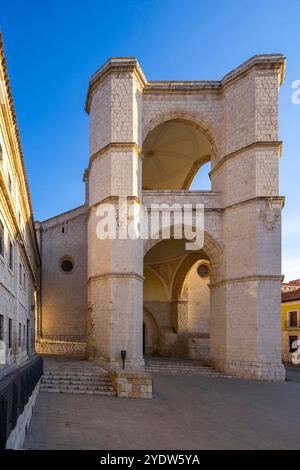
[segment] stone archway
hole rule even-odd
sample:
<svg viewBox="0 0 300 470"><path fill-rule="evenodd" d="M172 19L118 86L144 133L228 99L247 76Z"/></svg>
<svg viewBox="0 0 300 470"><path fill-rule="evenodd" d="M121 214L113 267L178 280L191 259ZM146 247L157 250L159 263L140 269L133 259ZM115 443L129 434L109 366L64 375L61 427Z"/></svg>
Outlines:
<svg viewBox="0 0 300 470"><path fill-rule="evenodd" d="M144 354L148 355L153 354L159 355L161 352L161 341L159 328L155 319L151 313L149 309L144 306L143 309L143 344Z"/></svg>
<svg viewBox="0 0 300 470"><path fill-rule="evenodd" d="M214 123L210 120L199 115L199 113L192 112L187 109L175 108L175 109L163 112L149 118L145 120L143 131L143 143L150 133L158 126L169 121L174 120L180 121L188 124L197 129L206 136L211 146L212 154L212 158L213 162L217 152L217 145L215 137L217 133L214 129Z"/></svg>
<svg viewBox="0 0 300 470"><path fill-rule="evenodd" d="M214 283L218 281L221 277L221 273L223 257L223 249L221 243L218 242L215 237L211 235L208 231L204 231L204 240L203 247L201 250L203 256L208 258L211 264L211 277ZM144 257L155 246L163 240L161 231L158 238L154 239L149 239L145 241L144 246ZM186 227L185 232L188 236L191 240L195 231L195 227ZM170 236L172 240L176 227L175 225L170 228ZM194 260L196 255L192 252L189 260ZM190 261L185 262L189 265L189 263Z"/></svg>
<svg viewBox="0 0 300 470"><path fill-rule="evenodd" d="M174 325L177 331L179 343L188 358L200 361L207 364L211 363L210 338L211 297L210 284L211 264L206 255L198 251L187 256L178 268L172 287L173 308L172 312ZM207 267L207 276L200 275L199 270L200 267Z"/></svg>
<svg viewBox="0 0 300 470"><path fill-rule="evenodd" d="M152 123L143 142L143 164L142 185L144 190L188 190L196 174L200 168L212 159L213 149L211 144L212 140L206 129L202 126L190 119L185 119L173 113L166 120L166 115Z"/></svg>
<svg viewBox="0 0 300 470"><path fill-rule="evenodd" d="M209 280L204 282L197 278L197 274L193 271L193 276L189 279L188 288L193 295L193 306L185 292L184 285L191 271L200 261L208 264L210 273L217 270L217 260L221 252L221 247L207 233L205 245L214 261L214 268L209 257L203 249L193 252L185 252L185 240L148 240L145 247L146 256L143 263L148 271L150 262L151 270L163 279L167 290L167 297L164 302L157 305L153 302L145 303L153 311L160 333L160 354L172 356L191 357L191 344L193 349L192 358L197 359L204 359L208 362L209 336L209 329L210 315L206 312L210 305L204 307L204 299L202 299L202 310L206 316L205 329L197 317L196 307L201 305L201 299L195 299L195 293L198 287L200 292L205 292L205 303L210 302ZM172 254L171 248L172 244L177 247ZM182 243L182 252L178 248ZM201 353L200 348L205 351Z"/></svg>

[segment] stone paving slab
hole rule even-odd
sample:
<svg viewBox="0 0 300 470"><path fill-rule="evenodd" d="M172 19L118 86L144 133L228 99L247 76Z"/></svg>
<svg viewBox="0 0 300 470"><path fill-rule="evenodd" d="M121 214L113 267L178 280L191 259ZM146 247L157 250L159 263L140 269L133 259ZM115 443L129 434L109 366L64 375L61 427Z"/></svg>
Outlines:
<svg viewBox="0 0 300 470"><path fill-rule="evenodd" d="M64 373L66 372L70 374L72 373L75 374L106 374L106 370L101 367L90 361L61 357L53 357L43 356L44 366L44 373Z"/></svg>
<svg viewBox="0 0 300 470"><path fill-rule="evenodd" d="M299 405L300 383L292 381L283 383L257 382L253 381L220 379L192 376L170 376L154 375L155 398L151 400L124 399L111 397L53 394L43 393L39 395L25 444L25 448L42 449L227 449L300 449L300 409Z"/></svg>

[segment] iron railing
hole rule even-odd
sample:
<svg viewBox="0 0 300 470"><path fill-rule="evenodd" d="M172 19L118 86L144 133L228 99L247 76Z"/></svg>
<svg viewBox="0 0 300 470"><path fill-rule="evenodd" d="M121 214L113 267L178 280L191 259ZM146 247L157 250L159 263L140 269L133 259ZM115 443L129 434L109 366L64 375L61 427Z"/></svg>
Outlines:
<svg viewBox="0 0 300 470"><path fill-rule="evenodd" d="M43 358L38 358L25 366L13 372L0 383L0 449L5 449L7 440L12 431L16 425L19 416L22 412L43 373Z"/></svg>
<svg viewBox="0 0 300 470"><path fill-rule="evenodd" d="M288 321L290 320L286 320L284 324L286 329L299 329L300 327L300 322L298 319L297 322L293 322L295 323Z"/></svg>

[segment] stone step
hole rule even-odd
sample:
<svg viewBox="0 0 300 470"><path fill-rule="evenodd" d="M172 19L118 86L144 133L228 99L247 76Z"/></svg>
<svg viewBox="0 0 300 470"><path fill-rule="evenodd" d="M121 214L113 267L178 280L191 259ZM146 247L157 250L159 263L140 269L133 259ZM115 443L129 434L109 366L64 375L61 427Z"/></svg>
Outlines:
<svg viewBox="0 0 300 470"><path fill-rule="evenodd" d="M115 391L107 371L97 368L95 370L91 369L87 371L72 366L69 370L65 367L57 369L55 368L45 370L41 382L41 392L58 393L86 394L93 395L104 395L115 396Z"/></svg>
<svg viewBox="0 0 300 470"><path fill-rule="evenodd" d="M146 364L153 364L174 365L181 365L186 366L186 365L202 367L211 367L206 363L198 361L185 359L187 360L181 359L176 360L174 359L167 360L163 359L156 359L152 360L150 359L145 359Z"/></svg>
<svg viewBox="0 0 300 470"><path fill-rule="evenodd" d="M112 391L114 390L112 386L113 385L88 385L68 384L70 385L64 384L55 384L45 383L47 384L42 383L41 385L41 389L49 389L70 390L99 390Z"/></svg>
<svg viewBox="0 0 300 470"><path fill-rule="evenodd" d="M184 370L188 369L193 370L212 370L212 367L204 367L198 366L200 367L194 366L178 366L174 365L170 366L161 365L151 364L146 364L145 368L146 367L151 368L160 368L173 370L172 369L180 370Z"/></svg>
<svg viewBox="0 0 300 470"><path fill-rule="evenodd" d="M89 379L91 379L95 377L108 377L108 373L107 372L97 373L91 374L93 373L85 373L73 371L44 371L44 376L50 377L54 376L55 377L71 377L78 378L83 377L88 380Z"/></svg>
<svg viewBox="0 0 300 470"><path fill-rule="evenodd" d="M164 371L172 373L172 372L179 373L215 373L217 374L220 373L212 369L210 370L191 369L179 369L173 368L175 369L165 368L160 368L150 367L146 367L145 371Z"/></svg>
<svg viewBox="0 0 300 470"><path fill-rule="evenodd" d="M168 375L194 375L206 377L229 377L207 365L205 365L195 361L191 361L159 360L147 360L145 368L146 372L153 373L163 374Z"/></svg>
<svg viewBox="0 0 300 470"><path fill-rule="evenodd" d="M186 371L177 371L163 370L165 369L160 370L146 369L147 372L152 373L171 375L188 375L192 376L192 375L196 376L209 377L229 377L216 372L206 372Z"/></svg>
<svg viewBox="0 0 300 470"><path fill-rule="evenodd" d="M189 371L194 372L192 371L205 372L210 372L214 369L195 369L197 368L191 369L186 368L180 367L182 368L176 367L146 367L147 370L164 370L172 372L172 370L176 372L177 370L178 372L183 371L181 372Z"/></svg>
<svg viewBox="0 0 300 470"><path fill-rule="evenodd" d="M162 368L167 369L187 369L196 370L194 369L201 370L211 370L212 368L213 367L205 366L201 366L183 365L174 365L156 364L146 364L146 367Z"/></svg>
<svg viewBox="0 0 300 470"><path fill-rule="evenodd" d="M101 390L103 389L97 390L90 390L70 389L65 389L67 390L56 388L52 388L44 387L46 388L41 388L40 391L46 393L57 393L78 394L94 395L111 396L115 396L115 392L111 390Z"/></svg>
<svg viewBox="0 0 300 470"><path fill-rule="evenodd" d="M42 383L50 383L71 384L76 384L81 385L79 384L94 385L92 384L98 385L110 383L110 381L109 377L105 377L97 378L99 377L94 377L87 379L83 377L81 378L78 377L74 378L68 377L62 376L64 377L47 376L43 376L42 379Z"/></svg>

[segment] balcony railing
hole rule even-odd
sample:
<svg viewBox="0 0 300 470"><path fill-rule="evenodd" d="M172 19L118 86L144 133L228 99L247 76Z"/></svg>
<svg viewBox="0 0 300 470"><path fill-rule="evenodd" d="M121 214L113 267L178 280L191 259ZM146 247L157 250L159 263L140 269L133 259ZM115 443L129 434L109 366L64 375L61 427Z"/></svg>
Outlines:
<svg viewBox="0 0 300 470"><path fill-rule="evenodd" d="M300 322L299 320L296 322L291 323L290 321L286 320L284 324L286 330L287 329L300 329Z"/></svg>
<svg viewBox="0 0 300 470"><path fill-rule="evenodd" d="M20 369L15 371L3 380L0 384L0 449L5 449L7 440L10 434L15 427L19 416L23 411L43 372L43 362L42 358L37 358L27 365Z"/></svg>

